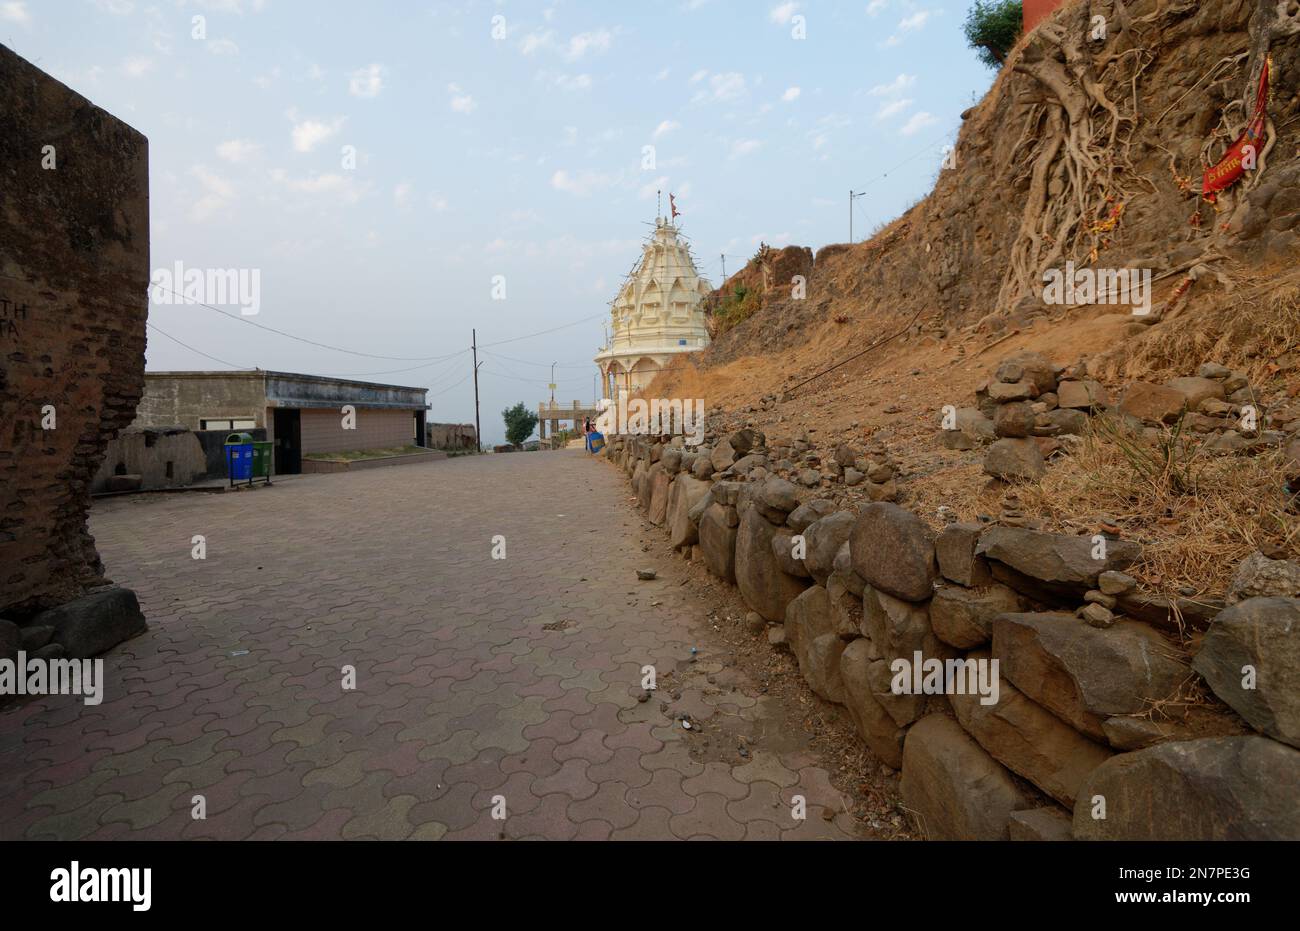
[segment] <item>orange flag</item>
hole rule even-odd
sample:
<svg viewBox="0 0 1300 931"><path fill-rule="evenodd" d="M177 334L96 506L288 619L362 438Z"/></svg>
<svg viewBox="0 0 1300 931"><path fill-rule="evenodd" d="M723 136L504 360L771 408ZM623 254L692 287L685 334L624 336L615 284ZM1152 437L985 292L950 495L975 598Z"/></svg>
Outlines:
<svg viewBox="0 0 1300 931"><path fill-rule="evenodd" d="M1257 159L1262 148L1268 120L1267 112L1272 64L1271 57L1265 61L1261 76L1253 116L1241 135L1226 152L1219 162L1204 173L1203 186L1203 197L1207 202L1214 203L1219 193L1233 186L1246 172L1247 146L1252 164Z"/></svg>

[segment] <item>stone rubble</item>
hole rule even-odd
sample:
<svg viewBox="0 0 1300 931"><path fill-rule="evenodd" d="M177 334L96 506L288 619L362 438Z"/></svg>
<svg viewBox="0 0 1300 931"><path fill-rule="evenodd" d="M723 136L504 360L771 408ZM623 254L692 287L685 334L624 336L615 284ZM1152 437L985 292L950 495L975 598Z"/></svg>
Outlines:
<svg viewBox="0 0 1300 931"><path fill-rule="evenodd" d="M1138 562L1142 548L1129 540L1049 533L1025 519L1014 491L1004 497L999 519L978 523L947 522L938 532L881 490L900 478L884 447L840 447L822 456L804 429L784 438L746 430L706 437L707 445L676 457L658 437L611 437L602 455L624 469L648 518L665 501L665 527L674 546L719 578L736 583L750 611L748 628L777 649L788 649L814 693L844 714L881 764L901 771L902 798L926 836L936 839L1300 838L1300 807L1279 797L1280 787L1300 785L1300 599L1294 584L1300 567L1259 552L1241 564L1230 597L1172 601L1143 592L1124 570ZM1000 363L985 405L1046 404L1025 436L998 439L1037 443L1056 422L1041 417L1053 410L1092 411L1110 403L1107 388L1086 378L1086 368L1055 369L1030 353ZM934 689L907 687L916 656L949 671ZM1182 380L1169 389L1211 411L1219 393L1202 383ZM1197 378L1215 382L1228 400L1241 389L1217 368L1203 367ZM994 669L995 692L974 691L971 670ZM1224 705L1185 700L1199 682ZM1242 688L1242 666L1257 670L1257 688ZM1093 817L1096 795L1107 797L1105 820ZM1206 632L1189 643L1177 635L1184 629ZM810 469L820 473L816 483L800 480Z"/></svg>

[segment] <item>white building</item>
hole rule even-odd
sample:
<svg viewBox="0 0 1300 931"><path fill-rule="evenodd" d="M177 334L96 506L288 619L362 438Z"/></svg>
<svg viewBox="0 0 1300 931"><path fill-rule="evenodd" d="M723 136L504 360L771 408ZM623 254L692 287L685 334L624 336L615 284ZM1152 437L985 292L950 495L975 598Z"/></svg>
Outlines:
<svg viewBox="0 0 1300 931"><path fill-rule="evenodd" d="M634 392L649 385L657 373L679 354L699 351L710 344L701 301L713 289L708 281L699 276L684 239L667 219L657 218L655 232L645 245L642 256L611 305L612 337L594 358L604 377L605 397L615 397L619 387Z"/></svg>

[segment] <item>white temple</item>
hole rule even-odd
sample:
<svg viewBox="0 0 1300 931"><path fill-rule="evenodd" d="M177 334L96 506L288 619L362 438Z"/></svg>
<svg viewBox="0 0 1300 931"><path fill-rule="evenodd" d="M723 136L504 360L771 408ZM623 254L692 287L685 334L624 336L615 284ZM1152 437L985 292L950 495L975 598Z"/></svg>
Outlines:
<svg viewBox="0 0 1300 931"><path fill-rule="evenodd" d="M669 220L659 217L652 237L645 245L641 258L611 304L612 337L594 358L604 375L604 396L613 398L621 387L633 393L648 386L655 376L675 355L699 351L710 344L701 300L713 289L708 281L699 276L685 241Z"/></svg>

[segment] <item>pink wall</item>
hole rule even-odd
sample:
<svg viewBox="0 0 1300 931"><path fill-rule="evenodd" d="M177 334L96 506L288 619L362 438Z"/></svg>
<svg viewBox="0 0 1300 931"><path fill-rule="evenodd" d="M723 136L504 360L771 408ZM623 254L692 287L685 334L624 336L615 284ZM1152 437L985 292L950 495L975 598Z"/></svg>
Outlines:
<svg viewBox="0 0 1300 931"><path fill-rule="evenodd" d="M1043 19L1066 1L1064 0L1023 0L1023 32L1028 33Z"/></svg>

